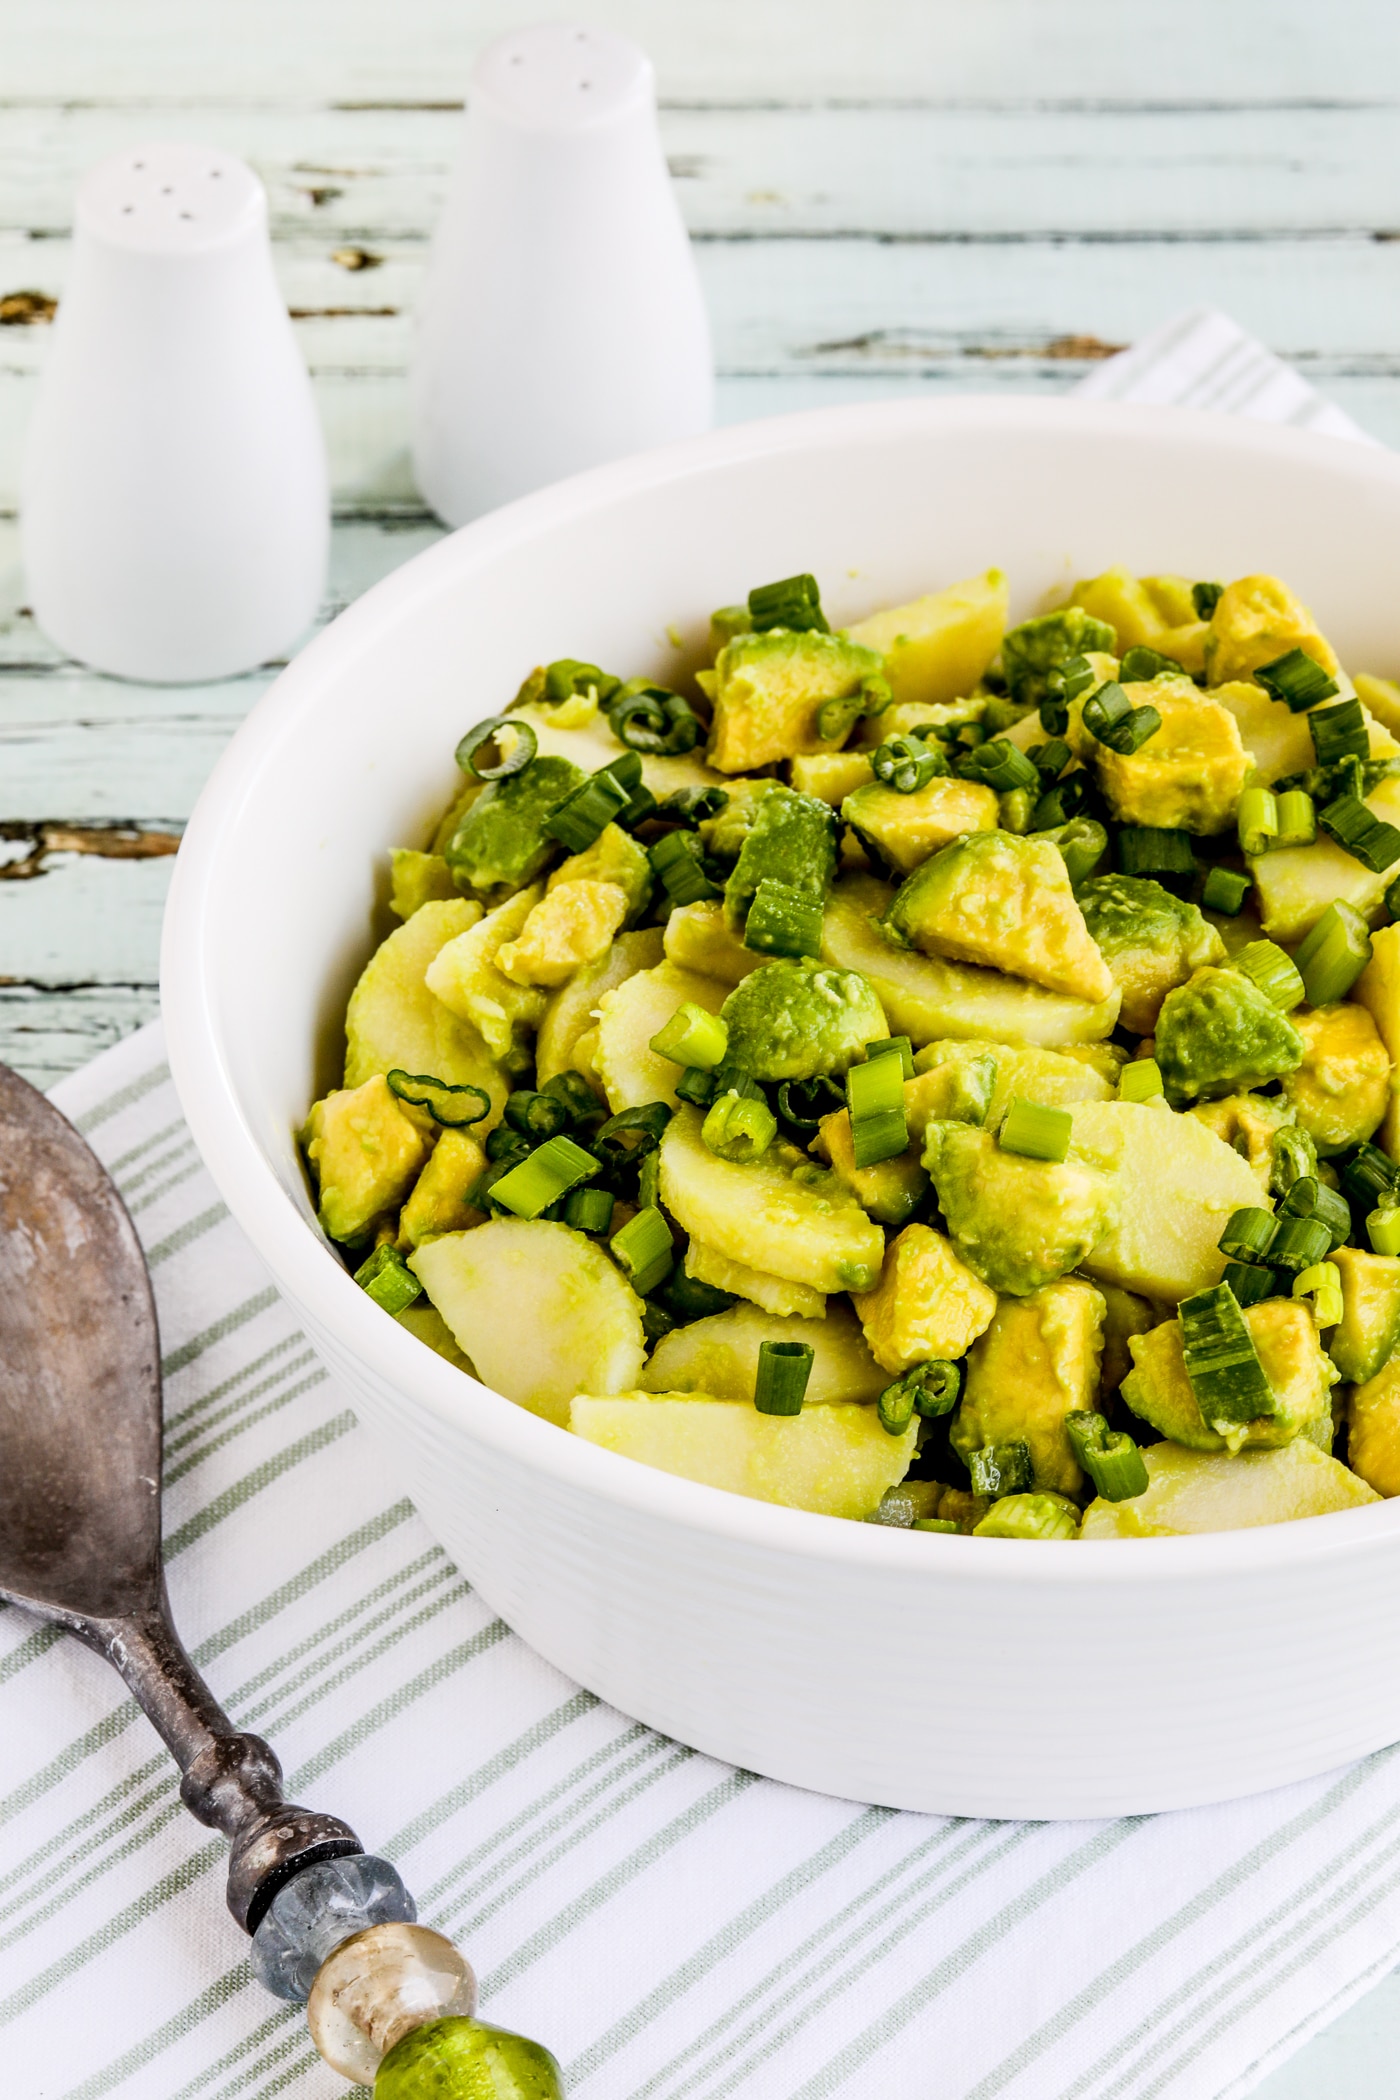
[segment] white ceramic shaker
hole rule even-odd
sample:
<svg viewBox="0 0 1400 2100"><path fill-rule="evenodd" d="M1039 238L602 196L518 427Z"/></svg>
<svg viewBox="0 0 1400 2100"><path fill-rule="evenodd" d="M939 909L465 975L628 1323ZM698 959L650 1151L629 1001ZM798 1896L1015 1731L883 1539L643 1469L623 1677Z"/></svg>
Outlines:
<svg viewBox="0 0 1400 2100"><path fill-rule="evenodd" d="M421 308L414 376L414 462L419 488L438 515L455 526L565 474L708 428L713 416L713 356L702 292L658 136L653 68L644 53L621 36L602 30L553 23L509 34L488 47L473 70L461 151L435 238Z"/></svg>
<svg viewBox="0 0 1400 2100"><path fill-rule="evenodd" d="M192 145L161 143L114 155L88 174L78 192L73 254L31 426L21 502L22 545L29 597L39 626L63 651L110 674L155 682L196 682L238 674L286 651L308 629L324 591L329 535L329 500L324 446L307 373L271 266L266 196L252 170L233 156Z"/></svg>

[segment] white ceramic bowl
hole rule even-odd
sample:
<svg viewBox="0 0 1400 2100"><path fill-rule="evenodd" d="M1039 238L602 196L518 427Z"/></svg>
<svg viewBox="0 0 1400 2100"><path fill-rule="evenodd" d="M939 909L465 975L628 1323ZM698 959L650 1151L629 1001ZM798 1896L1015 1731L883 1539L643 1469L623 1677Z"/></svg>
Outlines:
<svg viewBox="0 0 1400 2100"><path fill-rule="evenodd" d="M1376 449L1194 414L1108 405L964 398L841 409L733 429L577 478L488 517L415 559L365 596L284 673L239 732L203 794L179 857L165 928L161 986L174 1075L192 1130L223 1196L442 1543L491 1605L540 1653L630 1715L723 1759L813 1789L899 1807L989 1816L1070 1817L1166 1809L1261 1789L1322 1770L1400 1737L1400 1509L1384 1505L1270 1529L1133 1543L1035 1545L908 1534L771 1507L656 1472L572 1438L462 1376L373 1307L317 1233L292 1138L313 1094L338 1081L339 1021L382 894L385 848L420 838L453 788L452 746L467 725L507 703L531 665L569 653L629 672L675 670L669 623L697 645L711 609L771 575L814 570L836 623L995 564L1009 571L1019 618L1049 586L1112 564L1210 577L1278 571L1305 596L1352 667L1400 668L1400 461Z"/></svg>

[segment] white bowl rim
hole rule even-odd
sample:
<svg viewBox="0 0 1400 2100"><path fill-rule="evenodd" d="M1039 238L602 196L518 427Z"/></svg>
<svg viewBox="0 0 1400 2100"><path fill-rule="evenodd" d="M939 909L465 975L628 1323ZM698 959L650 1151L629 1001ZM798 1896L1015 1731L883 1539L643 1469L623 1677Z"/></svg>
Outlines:
<svg viewBox="0 0 1400 2100"><path fill-rule="evenodd" d="M1382 447L1190 409L1060 397L1016 399L971 394L829 407L733 425L582 473L510 504L446 536L372 587L299 652L250 711L202 791L177 858L162 937L161 991L170 1066L187 1119L221 1196L274 1277L377 1376L455 1427L463 1426L463 1375L376 1308L292 1204L250 1128L225 1057L206 976L210 961L200 924L223 838L255 792L257 779L293 720L305 714L369 634L410 620L417 600L439 591L441 570L459 577L548 526L678 478L750 459L892 428L1051 430L1069 420L1112 434L1173 444L1176 433L1243 459L1292 453L1301 461L1346 466L1348 478L1400 482L1400 459ZM608 1504L776 1556L996 1583L1025 1580L1024 1543L939 1535L912 1548L900 1530L784 1508L665 1473L574 1437L469 1378L470 1433L502 1454ZM1051 1542L1039 1546L1036 1579L1077 1589L1107 1580L1151 1585L1266 1573L1275 1567L1389 1549L1400 1504L1382 1503L1267 1527L1127 1541ZM1084 1554L1084 1543L1125 1550Z"/></svg>

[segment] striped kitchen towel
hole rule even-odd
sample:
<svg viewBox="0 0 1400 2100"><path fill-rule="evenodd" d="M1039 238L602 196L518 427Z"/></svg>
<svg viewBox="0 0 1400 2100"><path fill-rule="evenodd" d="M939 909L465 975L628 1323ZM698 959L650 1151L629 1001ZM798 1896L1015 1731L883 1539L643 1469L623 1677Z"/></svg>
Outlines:
<svg viewBox="0 0 1400 2100"><path fill-rule="evenodd" d="M572 2100L994 2100L1210 2100L1242 2093L1400 1957L1400 1756L1393 1752L1267 1796L1191 1813L1068 1824L997 1823L890 1812L788 1789L698 1755L610 1710L528 1651L461 1578L410 1507L220 1202L185 1130L154 1024L54 1090L117 1177L145 1243L160 1309L167 1402L165 1513L169 1586L187 1643L235 1719L273 1739L296 1795L342 1815L402 1870L427 1920L458 1940L479 1970L485 2016L543 2038L565 2065ZM328 2100L347 2089L311 2052L302 2015L261 1993L222 1901L224 1849L180 1809L172 1766L106 1666L15 1610L0 1611L0 2016L4 2090L20 2100ZM1190 330L1166 347L1180 379ZM1295 391L1287 413L1314 419Z"/></svg>

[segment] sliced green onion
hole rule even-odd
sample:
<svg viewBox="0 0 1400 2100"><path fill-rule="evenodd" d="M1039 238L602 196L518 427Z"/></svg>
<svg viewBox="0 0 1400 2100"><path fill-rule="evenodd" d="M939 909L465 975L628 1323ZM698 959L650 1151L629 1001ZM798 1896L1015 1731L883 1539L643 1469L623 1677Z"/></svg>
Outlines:
<svg viewBox="0 0 1400 2100"><path fill-rule="evenodd" d="M656 798L644 784L634 789L626 807L615 820L621 828L632 831L655 815L659 806Z"/></svg>
<svg viewBox="0 0 1400 2100"><path fill-rule="evenodd" d="M567 1069L551 1077L540 1090L543 1094L560 1099L569 1111L571 1124L577 1126L598 1120L605 1112L596 1095L581 1074Z"/></svg>
<svg viewBox="0 0 1400 2100"><path fill-rule="evenodd" d="M885 1388L877 1399L877 1415L882 1427L891 1436L901 1436L908 1430L914 1412L915 1398L913 1390L903 1378Z"/></svg>
<svg viewBox="0 0 1400 2100"><path fill-rule="evenodd" d="M535 1219L576 1185L599 1173L599 1161L566 1136L555 1136L546 1142L494 1183L490 1191L493 1202L504 1206L520 1218Z"/></svg>
<svg viewBox="0 0 1400 2100"><path fill-rule="evenodd" d="M690 1322L726 1311L737 1302L734 1296L687 1274L683 1266L674 1268L661 1294L668 1310L681 1322Z"/></svg>
<svg viewBox="0 0 1400 2100"><path fill-rule="evenodd" d="M1119 1075L1119 1098L1124 1101L1142 1103L1163 1095L1164 1089L1162 1075L1158 1064L1154 1058L1139 1058L1123 1065Z"/></svg>
<svg viewBox="0 0 1400 2100"><path fill-rule="evenodd" d="M1313 1173L1316 1167L1316 1149L1311 1136L1297 1125L1284 1125L1275 1132L1272 1139L1269 1187L1270 1193L1281 1196L1299 1176Z"/></svg>
<svg viewBox="0 0 1400 2100"><path fill-rule="evenodd" d="M1184 675L1184 667L1179 661L1143 645L1135 645L1127 650L1121 660L1118 677L1124 684L1148 682L1167 674Z"/></svg>
<svg viewBox="0 0 1400 2100"><path fill-rule="evenodd" d="M1120 871L1126 875L1144 876L1157 881L1175 894L1185 895L1196 878L1196 862L1189 833L1174 829L1125 825L1118 832L1118 854Z"/></svg>
<svg viewBox="0 0 1400 2100"><path fill-rule="evenodd" d="M795 1416L800 1414L814 1362L814 1351L810 1343L765 1341L760 1343L755 1377L754 1406L758 1412L778 1416Z"/></svg>
<svg viewBox="0 0 1400 2100"><path fill-rule="evenodd" d="M1277 849L1308 846L1315 841L1317 824L1315 806L1311 795L1302 789L1291 789L1277 795L1277 812L1278 832L1272 846Z"/></svg>
<svg viewBox="0 0 1400 2100"><path fill-rule="evenodd" d="M1366 1228L1372 1250L1376 1255L1391 1256L1400 1255L1400 1207L1382 1206L1371 1211L1366 1218Z"/></svg>
<svg viewBox="0 0 1400 2100"><path fill-rule="evenodd" d="M778 1110L782 1120L804 1135L814 1133L823 1117L840 1109L844 1104L844 1090L828 1075L820 1075L811 1079L783 1082L777 1089ZM877 1046L866 1046L868 1055Z"/></svg>
<svg viewBox="0 0 1400 2100"><path fill-rule="evenodd" d="M1340 1177L1348 1193L1357 1201L1372 1204L1378 1199L1385 1205L1395 1192L1400 1171L1384 1152L1368 1142L1363 1142L1340 1167Z"/></svg>
<svg viewBox="0 0 1400 2100"><path fill-rule="evenodd" d="M590 694L603 706L619 690L621 681L593 664L573 659L559 659L548 665L544 671L542 698L548 704L557 706L580 694Z"/></svg>
<svg viewBox="0 0 1400 2100"><path fill-rule="evenodd" d="M379 1307L391 1314L396 1314L415 1302L422 1293L424 1287L408 1268L395 1247L389 1242L376 1249L354 1273L354 1280Z"/></svg>
<svg viewBox="0 0 1400 2100"><path fill-rule="evenodd" d="M1351 699L1332 706L1316 709L1309 714L1308 723L1319 765L1330 765L1350 756L1363 760L1369 757L1370 745L1365 717L1359 700Z"/></svg>
<svg viewBox="0 0 1400 2100"><path fill-rule="evenodd" d="M934 1360L915 1365L880 1395L880 1403L894 1419L903 1414L903 1426L907 1426L911 1411L926 1419L935 1419L950 1413L958 1401L961 1388L961 1370L957 1363L944 1360ZM908 1407L904 1401L900 1395L907 1396Z"/></svg>
<svg viewBox="0 0 1400 2100"><path fill-rule="evenodd" d="M514 1131L503 1122L489 1133L485 1141L485 1152L488 1160L513 1165L529 1155L533 1148L529 1139Z"/></svg>
<svg viewBox="0 0 1400 2100"><path fill-rule="evenodd" d="M1204 1421L1220 1434L1257 1419L1274 1416L1278 1406L1237 1300L1228 1286L1222 1284L1187 1297L1179 1306L1186 1373Z"/></svg>
<svg viewBox="0 0 1400 2100"><path fill-rule="evenodd" d="M701 724L687 702L680 696L641 679L626 683L607 706L608 719L614 733L630 750L659 755L680 755L694 748L701 738Z"/></svg>
<svg viewBox="0 0 1400 2100"><path fill-rule="evenodd" d="M763 1155L776 1133L776 1120L765 1099L747 1098L731 1091L717 1098L707 1113L702 1129L702 1137L707 1148L719 1158L736 1163L749 1163Z"/></svg>
<svg viewBox="0 0 1400 2100"><path fill-rule="evenodd" d="M1288 1013L1302 1001L1307 993L1304 981L1295 963L1280 946L1271 941L1261 939L1247 944L1232 958L1232 967L1246 976L1281 1012Z"/></svg>
<svg viewBox="0 0 1400 2100"><path fill-rule="evenodd" d="M637 1172L637 1208L659 1207L660 1157L659 1151L651 1150L641 1154Z"/></svg>
<svg viewBox="0 0 1400 2100"><path fill-rule="evenodd" d="M1090 876L1102 861L1108 847L1108 836L1105 827L1095 819L1076 817L1065 824L1045 830L1040 834L1055 845L1065 863L1071 886L1076 887Z"/></svg>
<svg viewBox="0 0 1400 2100"><path fill-rule="evenodd" d="M846 1076L846 1097L851 1126L855 1167L869 1167L906 1151L909 1141L904 1098L904 1076L902 1058L892 1054L849 1067Z"/></svg>
<svg viewBox="0 0 1400 2100"><path fill-rule="evenodd" d="M1031 747L1026 754L1043 780L1052 781L1058 778L1070 761L1072 755L1069 745L1059 736L1043 744Z"/></svg>
<svg viewBox="0 0 1400 2100"><path fill-rule="evenodd" d="M1042 727L1050 737L1062 737L1067 729L1069 721L1069 703L1063 695L1051 693L1039 704L1038 717ZM1047 675L1047 681L1053 673Z"/></svg>
<svg viewBox="0 0 1400 2100"><path fill-rule="evenodd" d="M1272 1268L1251 1262L1229 1261L1225 1267L1221 1281L1231 1290L1242 1309L1279 1294L1278 1281Z"/></svg>
<svg viewBox="0 0 1400 2100"><path fill-rule="evenodd" d="M1278 1224L1273 1213L1260 1206L1249 1206L1235 1210L1217 1241L1218 1248L1229 1257L1246 1262L1267 1262Z"/></svg>
<svg viewBox="0 0 1400 2100"><path fill-rule="evenodd" d="M638 1296L644 1297L668 1276L674 1262L674 1241L666 1219L659 1208L649 1206L641 1209L613 1235L609 1243L612 1254L628 1278Z"/></svg>
<svg viewBox="0 0 1400 2100"><path fill-rule="evenodd" d="M1083 726L1099 742L1119 755L1133 755L1161 726L1161 716L1157 709L1150 705L1134 708L1119 682L1110 679L1085 701L1082 713Z"/></svg>
<svg viewBox="0 0 1400 2100"><path fill-rule="evenodd" d="M1010 1103L998 1134L998 1143L1003 1151L1052 1163L1062 1163L1066 1158L1073 1132L1072 1117L1067 1110L1037 1103L1015 1096Z"/></svg>
<svg viewBox="0 0 1400 2100"><path fill-rule="evenodd" d="M1077 1538L1079 1529L1079 1510L1068 1498L1051 1491L1008 1494L999 1498L974 1528L973 1535L977 1537L1046 1542L1068 1541Z"/></svg>
<svg viewBox="0 0 1400 2100"><path fill-rule="evenodd" d="M745 1098L760 1100L767 1099L764 1090L755 1079L745 1063L737 1054L730 1052L714 1072L715 1094L733 1092Z"/></svg>
<svg viewBox="0 0 1400 2100"><path fill-rule="evenodd" d="M678 906L719 897L723 892L711 881L703 866L701 842L693 831L675 830L665 834L650 847L648 856L652 870L660 879L672 904Z"/></svg>
<svg viewBox="0 0 1400 2100"><path fill-rule="evenodd" d="M655 813L659 819L692 828L714 817L727 807L731 798L728 790L714 786L679 788L664 796L655 806ZM614 761L615 766L624 762Z"/></svg>
<svg viewBox="0 0 1400 2100"><path fill-rule="evenodd" d="M1034 804L1029 827L1035 831L1047 831L1067 823L1081 815L1088 803L1091 786L1090 774L1081 770L1056 781Z"/></svg>
<svg viewBox="0 0 1400 2100"><path fill-rule="evenodd" d="M913 1058L911 1040L906 1034L876 1040L866 1044L865 1051L867 1062L882 1056L895 1055L899 1056L903 1076L906 1081L914 1077Z"/></svg>
<svg viewBox="0 0 1400 2100"><path fill-rule="evenodd" d="M1348 902L1339 899L1331 903L1299 946L1294 960L1313 1008L1335 1003L1347 995L1371 959L1372 940L1364 918Z"/></svg>
<svg viewBox="0 0 1400 2100"><path fill-rule="evenodd" d="M1315 659L1302 650L1295 648L1253 672L1255 679L1275 700L1283 702L1293 713L1310 709L1320 701L1334 697L1340 689Z"/></svg>
<svg viewBox="0 0 1400 2100"><path fill-rule="evenodd" d="M612 1192L597 1188L577 1188L566 1197L562 1220L569 1226L584 1233L605 1234L610 1228L615 1202Z"/></svg>
<svg viewBox="0 0 1400 2100"><path fill-rule="evenodd" d="M1065 1428L1077 1459L1092 1481L1099 1496L1113 1502L1131 1499L1143 1493L1148 1485L1147 1469L1138 1446L1126 1432L1111 1430L1105 1417L1095 1410L1073 1411L1065 1417Z"/></svg>
<svg viewBox="0 0 1400 2100"><path fill-rule="evenodd" d="M1292 1295L1296 1298L1312 1298L1315 1324L1320 1328L1334 1326L1343 1318L1344 1304L1340 1269L1330 1261L1322 1261L1299 1274L1294 1280Z"/></svg>
<svg viewBox="0 0 1400 2100"><path fill-rule="evenodd" d="M1279 815L1277 799L1269 789L1258 787L1246 787L1241 794L1237 811L1238 838L1241 850L1247 857L1254 858L1270 850L1277 842L1279 827Z"/></svg>
<svg viewBox="0 0 1400 2100"><path fill-rule="evenodd" d="M658 1101L631 1107L615 1114L602 1124L593 1142L600 1158L613 1172L625 1171L657 1148L673 1112L667 1103Z"/></svg>
<svg viewBox="0 0 1400 2100"><path fill-rule="evenodd" d="M824 917L824 898L767 876L757 883L745 923L743 943L750 951L792 958L813 957L820 955Z"/></svg>
<svg viewBox="0 0 1400 2100"><path fill-rule="evenodd" d="M529 723L491 716L479 723L462 737L456 746L455 757L458 767L483 781L502 779L523 771L532 762L537 750L537 737ZM492 744L501 754L497 765L478 764L478 753ZM515 741L507 753L497 742L498 732L507 727L515 732Z"/></svg>
<svg viewBox="0 0 1400 2100"><path fill-rule="evenodd" d="M1052 698L1070 703L1093 686L1096 674L1085 656L1081 654L1066 659L1059 664L1050 666L1046 674L1046 683ZM1063 723L1059 729L1050 733L1063 734ZM1045 720L1043 704L1040 719Z"/></svg>
<svg viewBox="0 0 1400 2100"><path fill-rule="evenodd" d="M721 1017L690 1001L684 1001L659 1032L650 1039L649 1048L657 1054L683 1066L712 1070L720 1064L728 1048L728 1026Z"/></svg>
<svg viewBox="0 0 1400 2100"><path fill-rule="evenodd" d="M1281 1216L1276 1222L1275 1234L1268 1251L1269 1266L1295 1274L1325 1259L1331 1250L1333 1243L1329 1226L1322 1219Z"/></svg>
<svg viewBox="0 0 1400 2100"><path fill-rule="evenodd" d="M927 744L914 733L897 735L887 739L878 746L870 762L877 780L899 793L907 795L920 791L935 778L948 773L948 762L941 748Z"/></svg>
<svg viewBox="0 0 1400 2100"><path fill-rule="evenodd" d="M697 1067L685 1069L675 1082L674 1089L679 1099L696 1106L708 1107L714 1099L716 1088L715 1075Z"/></svg>
<svg viewBox="0 0 1400 2100"><path fill-rule="evenodd" d="M1193 608L1199 620L1210 621L1224 591L1224 586L1217 582L1200 581L1192 585L1191 593Z"/></svg>
<svg viewBox="0 0 1400 2100"><path fill-rule="evenodd" d="M507 1099L504 1111L504 1122L524 1137L541 1142L569 1129L575 1120L567 1103L557 1095L529 1090L515 1090Z"/></svg>
<svg viewBox="0 0 1400 2100"><path fill-rule="evenodd" d="M1023 1439L987 1445L973 1451L967 1459L973 1492L995 1498L1029 1491L1033 1484L1033 1470L1029 1446Z"/></svg>
<svg viewBox="0 0 1400 2100"><path fill-rule="evenodd" d="M1238 916L1251 887L1251 879L1248 875L1217 866L1210 869L1206 877L1202 894L1202 907L1230 916Z"/></svg>
<svg viewBox="0 0 1400 2100"><path fill-rule="evenodd" d="M551 812L542 825L543 832L559 841L570 854L582 853L594 844L608 824L614 821L628 808L633 792L641 779L640 759L630 751L610 765L596 771ZM625 772L629 759L636 770L634 778L628 779Z"/></svg>
<svg viewBox="0 0 1400 2100"><path fill-rule="evenodd" d="M780 628L796 631L830 632L829 625L821 609L819 588L813 575L803 573L753 588L748 593L748 610L753 631L762 632Z"/></svg>
<svg viewBox="0 0 1400 2100"><path fill-rule="evenodd" d="M1362 800L1352 794L1343 794L1318 813L1317 821L1320 828L1349 855L1373 873L1385 873L1400 857L1400 829L1375 817Z"/></svg>
<svg viewBox="0 0 1400 2100"><path fill-rule="evenodd" d="M669 1333L673 1331L678 1323L667 1309L654 1297L643 1301L641 1310L643 1335L648 1346L652 1348Z"/></svg>
<svg viewBox="0 0 1400 2100"><path fill-rule="evenodd" d="M998 796L998 824L1000 828L1015 835L1024 836L1031 830L1034 811L1038 805L1028 789L1020 788Z"/></svg>
<svg viewBox="0 0 1400 2100"><path fill-rule="evenodd" d="M989 786L999 795L1022 789L1039 791L1041 783L1037 769L1024 752L1004 737L996 737L976 747L958 760L956 770L962 778Z"/></svg>
<svg viewBox="0 0 1400 2100"><path fill-rule="evenodd" d="M1329 1253L1349 1240L1352 1227L1350 1208L1345 1198L1314 1175L1303 1175L1294 1180L1283 1196L1279 1209L1280 1216L1316 1219L1327 1227L1331 1242Z"/></svg>
<svg viewBox="0 0 1400 2100"><path fill-rule="evenodd" d="M469 1084L451 1085L432 1075L413 1075L394 1067L387 1074L387 1083L392 1094L409 1105L423 1109L442 1127L461 1128L477 1122L491 1110L491 1098L482 1088Z"/></svg>
<svg viewBox="0 0 1400 2100"><path fill-rule="evenodd" d="M960 1529L958 1523L951 1519L915 1518L910 1528L920 1532L956 1535Z"/></svg>

